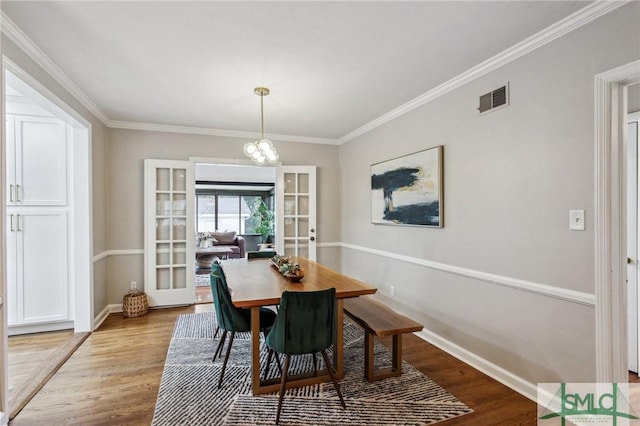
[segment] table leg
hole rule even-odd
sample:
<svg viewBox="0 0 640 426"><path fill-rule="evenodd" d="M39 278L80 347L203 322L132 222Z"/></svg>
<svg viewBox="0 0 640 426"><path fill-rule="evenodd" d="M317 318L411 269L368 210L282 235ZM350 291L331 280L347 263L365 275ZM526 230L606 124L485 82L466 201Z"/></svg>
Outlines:
<svg viewBox="0 0 640 426"><path fill-rule="evenodd" d="M251 360L252 389L255 395L255 391L259 389L261 384L260 381L260 307L251 307L251 354L252 362Z"/></svg>
<svg viewBox="0 0 640 426"><path fill-rule="evenodd" d="M334 345L334 357L333 361L336 372L337 379L342 379L344 374L344 341L343 337L344 325L344 316L343 311L344 304L343 299L337 299L337 323L335 340Z"/></svg>

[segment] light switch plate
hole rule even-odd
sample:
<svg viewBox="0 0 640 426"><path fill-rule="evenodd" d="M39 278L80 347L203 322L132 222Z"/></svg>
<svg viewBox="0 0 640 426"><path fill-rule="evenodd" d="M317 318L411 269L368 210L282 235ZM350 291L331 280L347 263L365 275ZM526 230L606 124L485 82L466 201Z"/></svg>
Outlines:
<svg viewBox="0 0 640 426"><path fill-rule="evenodd" d="M585 210L570 210L570 230L585 230Z"/></svg>

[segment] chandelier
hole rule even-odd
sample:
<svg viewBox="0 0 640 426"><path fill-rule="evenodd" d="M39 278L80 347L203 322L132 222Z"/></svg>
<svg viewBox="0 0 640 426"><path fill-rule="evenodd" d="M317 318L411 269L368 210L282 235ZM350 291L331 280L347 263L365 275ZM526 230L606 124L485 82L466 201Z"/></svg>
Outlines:
<svg viewBox="0 0 640 426"><path fill-rule="evenodd" d="M264 124L263 101L264 96L268 96L270 92L268 88L264 87L258 87L254 89L254 93L260 96L261 126L261 140L247 143L244 146L244 152L256 165L263 165L266 163L272 164L277 162L279 157L271 141L264 138Z"/></svg>

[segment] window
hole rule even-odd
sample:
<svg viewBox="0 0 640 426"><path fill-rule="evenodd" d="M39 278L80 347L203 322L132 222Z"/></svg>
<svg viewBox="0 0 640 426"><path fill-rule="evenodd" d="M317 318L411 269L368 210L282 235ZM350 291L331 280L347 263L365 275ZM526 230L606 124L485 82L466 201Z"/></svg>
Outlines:
<svg viewBox="0 0 640 426"><path fill-rule="evenodd" d="M255 215L256 209L262 199L272 209L273 192L272 185L266 191L245 191L234 189L232 185L227 189L221 189L221 184L209 185L199 182L196 187L196 228L197 232L228 231L234 231L239 234L256 234L255 229L259 222Z"/></svg>

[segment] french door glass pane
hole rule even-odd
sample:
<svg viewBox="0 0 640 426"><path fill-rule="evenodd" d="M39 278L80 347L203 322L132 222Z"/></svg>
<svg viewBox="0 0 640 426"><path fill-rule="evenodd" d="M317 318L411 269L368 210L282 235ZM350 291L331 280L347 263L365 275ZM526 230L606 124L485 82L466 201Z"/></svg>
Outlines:
<svg viewBox="0 0 640 426"><path fill-rule="evenodd" d="M297 236L300 237L307 237L309 234L309 222L308 218L299 218L298 221L298 229Z"/></svg>
<svg viewBox="0 0 640 426"><path fill-rule="evenodd" d="M173 288L176 289L182 289L186 288L187 284L186 283L186 267L173 267Z"/></svg>
<svg viewBox="0 0 640 426"><path fill-rule="evenodd" d="M296 177L295 173L285 173L284 176L284 193L295 193L296 191L296 182L295 177Z"/></svg>
<svg viewBox="0 0 640 426"><path fill-rule="evenodd" d="M173 246L173 264L184 265L186 264L186 243L174 243Z"/></svg>
<svg viewBox="0 0 640 426"><path fill-rule="evenodd" d="M170 178L169 180L170 173L170 169L166 168L156 168L156 191L170 191Z"/></svg>
<svg viewBox="0 0 640 426"><path fill-rule="evenodd" d="M170 268L157 268L156 273L156 288L160 290L166 290L170 289Z"/></svg>
<svg viewBox="0 0 640 426"><path fill-rule="evenodd" d="M173 172L173 191L186 191L186 170L184 169L174 169Z"/></svg>
<svg viewBox="0 0 640 426"><path fill-rule="evenodd" d="M166 216L170 215L170 205L171 207L170 194L168 193L156 193L156 216Z"/></svg>
<svg viewBox="0 0 640 426"><path fill-rule="evenodd" d="M298 175L298 193L308 194L309 192L309 175L305 173L302 173Z"/></svg>
<svg viewBox="0 0 640 426"><path fill-rule="evenodd" d="M186 194L174 194L173 198L173 202L172 206L173 210L173 215L176 216L186 216Z"/></svg>
<svg viewBox="0 0 640 426"><path fill-rule="evenodd" d="M296 213L296 196L294 195L285 195L284 198L284 214L288 216L289 215L295 215Z"/></svg>
<svg viewBox="0 0 640 426"><path fill-rule="evenodd" d="M298 197L298 214L308 216L309 214L309 197L306 195L301 195L299 196Z"/></svg>
<svg viewBox="0 0 640 426"><path fill-rule="evenodd" d="M156 264L159 266L166 266L170 264L170 243L158 243L156 253Z"/></svg>
<svg viewBox="0 0 640 426"><path fill-rule="evenodd" d="M186 218L176 218L174 219L173 220L173 240L186 240Z"/></svg>
<svg viewBox="0 0 640 426"><path fill-rule="evenodd" d="M170 239L170 223L171 219L167 218L156 218L156 240L161 241L166 241Z"/></svg>

